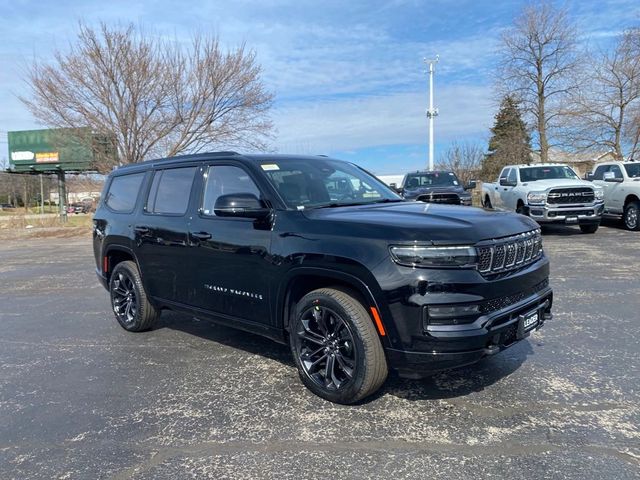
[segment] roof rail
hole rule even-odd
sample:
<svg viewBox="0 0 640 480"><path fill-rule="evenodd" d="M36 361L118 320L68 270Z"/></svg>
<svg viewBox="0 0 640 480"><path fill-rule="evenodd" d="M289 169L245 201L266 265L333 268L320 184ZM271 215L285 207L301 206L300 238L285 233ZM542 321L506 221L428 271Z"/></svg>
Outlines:
<svg viewBox="0 0 640 480"><path fill-rule="evenodd" d="M318 154L315 156L324 157L328 158L328 155L324 154Z"/></svg>
<svg viewBox="0 0 640 480"><path fill-rule="evenodd" d="M218 151L216 152L203 152L204 154L209 153L209 154L221 156L222 155L226 156L229 155L239 155L241 154L235 151Z"/></svg>

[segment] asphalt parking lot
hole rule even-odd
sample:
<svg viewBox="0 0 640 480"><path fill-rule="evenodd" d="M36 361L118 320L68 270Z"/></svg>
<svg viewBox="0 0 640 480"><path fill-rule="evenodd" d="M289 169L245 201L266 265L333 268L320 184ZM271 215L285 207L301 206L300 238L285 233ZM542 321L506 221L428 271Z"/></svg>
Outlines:
<svg viewBox="0 0 640 480"><path fill-rule="evenodd" d="M0 479L86 479L273 478L451 478L640 479L640 233L627 232L611 224L592 235L581 235L577 229L558 227L544 233L545 248L552 263L552 285L555 290L554 319L525 341L474 366L443 373L419 382L390 378L380 394L359 406L337 406L313 396L299 381L287 348L262 338L165 311L155 330L135 335L119 328L110 310L106 291L95 280L90 238L13 240L0 242Z"/></svg>

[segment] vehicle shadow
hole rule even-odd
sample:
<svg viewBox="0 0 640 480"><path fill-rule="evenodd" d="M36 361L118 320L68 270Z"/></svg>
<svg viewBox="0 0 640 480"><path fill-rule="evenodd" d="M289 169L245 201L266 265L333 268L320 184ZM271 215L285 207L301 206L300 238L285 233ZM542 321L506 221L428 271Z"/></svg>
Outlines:
<svg viewBox="0 0 640 480"><path fill-rule="evenodd" d="M558 224L550 224L546 225L542 225L541 228L542 234L545 236L553 235L554 236L572 236L576 235L579 236L584 235L578 226L573 226Z"/></svg>
<svg viewBox="0 0 640 480"><path fill-rule="evenodd" d="M420 380L402 379L392 371L381 389L373 395L358 403L362 405L370 403L386 395L390 395L407 400L415 401L424 400L434 400L460 397L482 390L515 372L533 351L529 340L521 342L495 356L486 358L476 364L456 369L439 372ZM219 325L207 320L199 320L174 312L164 312L157 324L156 328L167 328L185 333L232 348L277 361L287 367L296 369L289 347L258 335Z"/></svg>
<svg viewBox="0 0 640 480"><path fill-rule="evenodd" d="M418 380L404 379L392 373L381 391L369 399L370 401L383 395L390 395L407 400L433 400L448 399L465 396L471 393L480 391L505 378L517 371L529 355L533 355L534 351L530 343L533 340L525 340L494 356L485 358L478 363L455 369L438 372L423 379Z"/></svg>

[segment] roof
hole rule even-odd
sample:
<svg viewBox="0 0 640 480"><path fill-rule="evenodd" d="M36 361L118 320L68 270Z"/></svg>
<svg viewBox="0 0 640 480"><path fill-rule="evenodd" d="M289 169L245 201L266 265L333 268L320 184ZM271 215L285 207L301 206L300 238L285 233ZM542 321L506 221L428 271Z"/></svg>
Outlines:
<svg viewBox="0 0 640 480"><path fill-rule="evenodd" d="M234 159L242 161L254 162L273 161L289 159L294 160L299 160L304 159L317 161L319 158L335 160L324 155L304 155L282 154L243 154L233 151L219 151L217 152L209 152L176 156L172 157L148 160L143 162L129 164L117 167L115 171L119 173L126 172L144 171L157 165L163 165L217 159Z"/></svg>

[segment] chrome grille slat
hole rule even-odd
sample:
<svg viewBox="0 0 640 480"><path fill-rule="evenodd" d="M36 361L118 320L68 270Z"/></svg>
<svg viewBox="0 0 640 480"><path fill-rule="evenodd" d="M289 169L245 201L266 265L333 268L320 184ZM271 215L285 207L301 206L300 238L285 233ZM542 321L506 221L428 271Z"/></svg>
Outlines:
<svg viewBox="0 0 640 480"><path fill-rule="evenodd" d="M493 243L476 247L478 254L478 269L481 274L486 275L500 274L523 267L536 260L543 254L541 234L539 230L535 230L527 233L505 238L493 240Z"/></svg>

